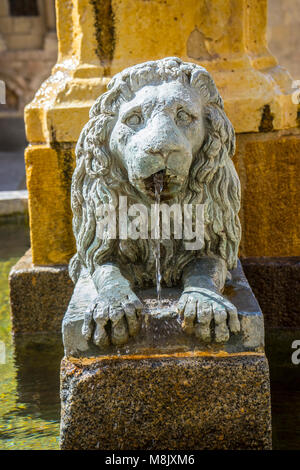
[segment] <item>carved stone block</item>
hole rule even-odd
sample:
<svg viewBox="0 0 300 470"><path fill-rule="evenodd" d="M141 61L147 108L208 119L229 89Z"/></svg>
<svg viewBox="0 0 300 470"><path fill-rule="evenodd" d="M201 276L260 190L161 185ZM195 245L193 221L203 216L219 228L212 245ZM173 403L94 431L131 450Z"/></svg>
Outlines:
<svg viewBox="0 0 300 470"><path fill-rule="evenodd" d="M140 449L149 450L255 449L259 450L271 448L271 419L268 363L263 353L246 353L222 354L186 352L187 353L146 355L112 356L90 359L65 358L62 363L61 372L62 419L61 426L61 448L67 450L75 449L134 450Z"/></svg>

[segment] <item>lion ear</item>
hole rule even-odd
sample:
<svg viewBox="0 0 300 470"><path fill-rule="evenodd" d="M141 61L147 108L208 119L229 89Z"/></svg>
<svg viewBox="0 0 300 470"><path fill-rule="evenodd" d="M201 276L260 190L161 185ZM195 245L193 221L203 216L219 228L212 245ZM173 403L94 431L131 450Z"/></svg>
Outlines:
<svg viewBox="0 0 300 470"><path fill-rule="evenodd" d="M198 89L205 100L207 105L209 103L214 103L223 108L223 101L211 76L203 67L198 67L192 72L190 81L191 85Z"/></svg>
<svg viewBox="0 0 300 470"><path fill-rule="evenodd" d="M83 160L84 164L85 172L90 178L95 178L106 175L109 170L110 164L110 160L105 150L104 144L107 128L108 117L101 114L100 116L92 118L84 127L78 140L75 151L77 160Z"/></svg>
<svg viewBox="0 0 300 470"><path fill-rule="evenodd" d="M224 109L223 101L211 76L204 68L198 66L192 71L190 82L192 86L198 90L204 100L204 109L205 117L209 127L214 134L219 136L219 142L227 151L228 156L231 157L235 154L235 135L233 127L226 115Z"/></svg>
<svg viewBox="0 0 300 470"><path fill-rule="evenodd" d="M100 146L92 144L87 150L84 155L86 172L91 178L96 178L104 176L108 174L111 164L111 160L105 150L104 145Z"/></svg>

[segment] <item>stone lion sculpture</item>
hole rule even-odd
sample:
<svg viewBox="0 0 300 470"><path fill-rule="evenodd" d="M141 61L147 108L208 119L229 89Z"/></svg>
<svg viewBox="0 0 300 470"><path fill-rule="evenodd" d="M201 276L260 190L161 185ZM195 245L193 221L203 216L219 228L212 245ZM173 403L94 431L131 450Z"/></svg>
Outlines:
<svg viewBox="0 0 300 470"><path fill-rule="evenodd" d="M156 174L163 173L165 181L161 196L166 203L197 203L205 205L204 246L199 250L186 251L183 241L177 239L161 240L161 261L162 283L167 286L182 286L182 294L178 303L178 311L183 317L183 329L190 334L195 334L202 341L227 342L231 333L239 332L240 326L236 308L222 294L226 278L236 265L241 232L238 214L240 206L240 183L231 158L235 150L234 130L224 112L222 100L212 78L203 67L173 57L144 63L126 69L114 76L108 86L108 91L97 99L90 112L90 119L83 129L76 147L77 162L72 182L71 199L73 214L73 228L77 245L77 252L70 262L70 275L75 283L84 269L90 273L99 296L91 301L91 308L86 312L82 333L87 340L92 339L97 346L104 347L111 342L117 345L123 344L138 332L142 304L133 290L155 285L156 273L152 239L125 239L105 237L99 238L97 234L97 208L102 204L118 205L120 195L125 195L130 203L144 203L148 208L154 201L152 181Z"/></svg>

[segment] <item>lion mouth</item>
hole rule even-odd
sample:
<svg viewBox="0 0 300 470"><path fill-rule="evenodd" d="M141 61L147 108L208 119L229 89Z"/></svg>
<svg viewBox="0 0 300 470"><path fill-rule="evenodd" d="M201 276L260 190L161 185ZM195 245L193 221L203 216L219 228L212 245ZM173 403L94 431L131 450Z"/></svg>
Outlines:
<svg viewBox="0 0 300 470"><path fill-rule="evenodd" d="M143 180L144 184L147 193L152 199L157 199L158 195L160 196L160 199L164 200L169 199L173 197L177 189L178 192L179 183L176 176L169 173L165 169L151 175L151 176Z"/></svg>

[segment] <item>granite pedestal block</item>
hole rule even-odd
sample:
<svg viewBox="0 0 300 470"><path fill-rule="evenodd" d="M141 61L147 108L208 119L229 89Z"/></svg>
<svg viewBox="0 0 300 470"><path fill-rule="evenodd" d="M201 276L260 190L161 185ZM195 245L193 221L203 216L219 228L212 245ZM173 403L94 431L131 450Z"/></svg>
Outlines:
<svg viewBox="0 0 300 470"><path fill-rule="evenodd" d="M264 353L264 334L262 313L239 263L226 285L225 296L237 306L241 327L241 334L231 336L229 342L224 344L202 344L195 337L185 334L182 328L182 320L175 310L180 293L180 289L162 289L162 307L155 309L155 290L137 292L144 304L141 332L123 347L112 346L105 350L100 350L90 341L86 341L81 334L84 314L96 292L88 273L84 274L76 286L63 322L63 336L66 355L61 364L61 449L97 449L124 450L145 449L151 450L210 449L271 449L271 418L269 373L267 360Z"/></svg>
<svg viewBox="0 0 300 470"><path fill-rule="evenodd" d="M213 354L197 352L187 353L121 356L111 356L88 359L64 358L61 367L61 398L62 404L61 427L61 449L150 450L255 449L271 449L271 419L268 363L263 353L236 353L232 354L220 353Z"/></svg>

